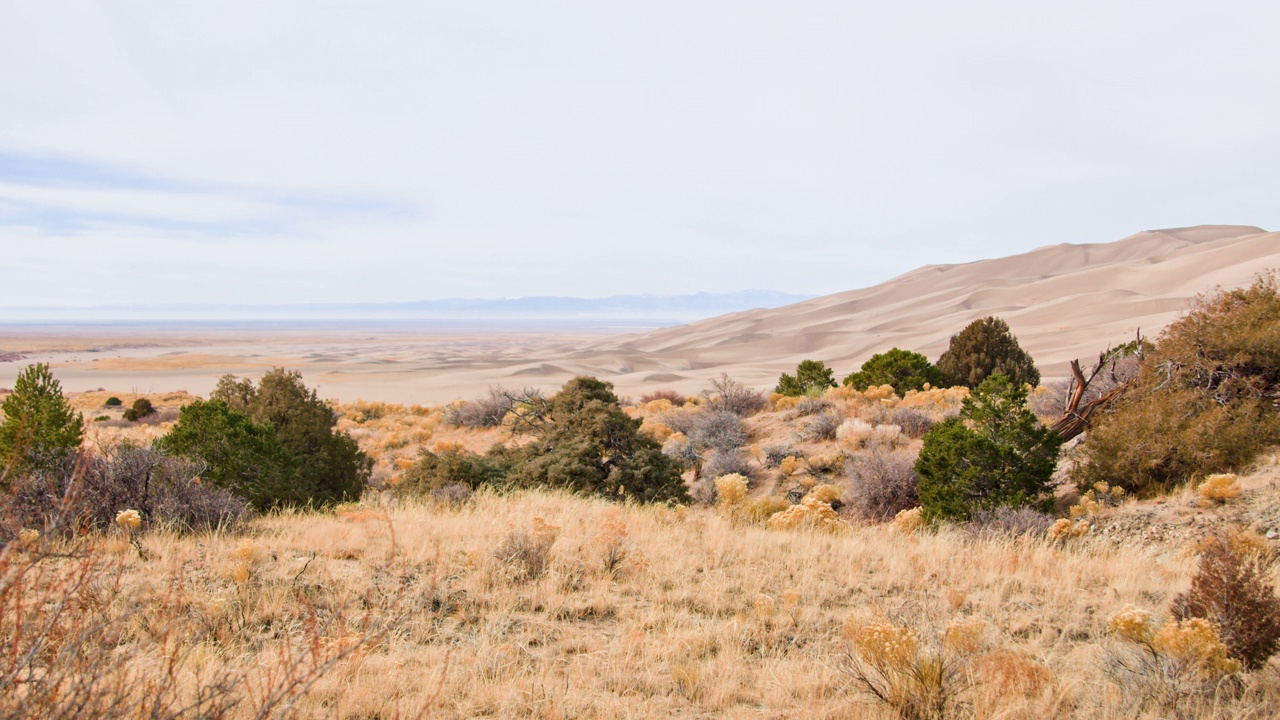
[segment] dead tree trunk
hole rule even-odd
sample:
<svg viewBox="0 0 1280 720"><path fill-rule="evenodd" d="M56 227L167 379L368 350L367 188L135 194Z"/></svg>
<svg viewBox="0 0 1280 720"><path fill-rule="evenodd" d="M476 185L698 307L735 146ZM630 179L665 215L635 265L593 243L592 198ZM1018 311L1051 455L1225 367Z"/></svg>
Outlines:
<svg viewBox="0 0 1280 720"><path fill-rule="evenodd" d="M1078 436L1087 430L1095 413L1106 408L1124 393L1131 378L1121 380L1115 376L1115 352L1109 349L1099 355L1098 361L1086 379L1078 360L1071 360L1072 379L1068 389L1067 398L1061 417L1049 426L1051 430L1055 430L1064 442ZM1087 402L1083 401L1089 386L1109 362L1111 366L1111 380L1117 384L1111 390ZM1136 344L1139 360L1142 358L1142 339L1140 333Z"/></svg>

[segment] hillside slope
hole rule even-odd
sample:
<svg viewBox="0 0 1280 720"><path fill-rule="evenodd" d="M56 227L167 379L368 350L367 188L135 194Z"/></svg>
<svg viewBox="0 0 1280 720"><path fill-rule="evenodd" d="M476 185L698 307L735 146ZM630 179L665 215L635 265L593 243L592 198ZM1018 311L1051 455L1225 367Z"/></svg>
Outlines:
<svg viewBox="0 0 1280 720"><path fill-rule="evenodd" d="M1091 356L1105 346L1131 340L1138 329L1152 336L1178 316L1193 296L1217 286L1231 287L1246 284L1261 270L1280 267L1280 234L1248 226L1204 226L1142 232L1114 243L1046 246L1020 255L956 265L928 265L875 286L826 296L781 308L731 314L684 326L604 340L579 355L583 359L604 352L645 370L674 382L703 369L723 369L748 381L762 383L804 358L824 359L841 374L853 371L870 355L897 346L936 358L946 347L950 336L974 319L994 314L1003 317L1048 375L1062 374L1071 358Z"/></svg>

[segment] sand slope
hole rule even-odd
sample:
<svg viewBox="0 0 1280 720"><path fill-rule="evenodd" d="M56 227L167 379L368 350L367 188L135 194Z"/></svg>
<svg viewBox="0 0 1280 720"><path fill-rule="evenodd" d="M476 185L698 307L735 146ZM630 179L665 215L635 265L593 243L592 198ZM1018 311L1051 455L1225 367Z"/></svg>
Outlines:
<svg viewBox="0 0 1280 720"><path fill-rule="evenodd" d="M1139 328L1152 337L1185 309L1190 298L1215 286L1242 286L1266 268L1280 268L1280 234L1246 226L1202 226L1192 228L1146 231L1113 243L1046 246L1020 255L956 265L929 265L869 288L830 295L778 309L743 312L634 337L610 339L597 344L596 351L683 362L689 368L723 368L759 383L805 358L823 359L841 374L852 372L870 355L898 346L936 358L946 347L950 336L974 319L990 315L1002 316L1048 375L1061 374L1071 358L1093 356L1105 346L1131 340Z"/></svg>

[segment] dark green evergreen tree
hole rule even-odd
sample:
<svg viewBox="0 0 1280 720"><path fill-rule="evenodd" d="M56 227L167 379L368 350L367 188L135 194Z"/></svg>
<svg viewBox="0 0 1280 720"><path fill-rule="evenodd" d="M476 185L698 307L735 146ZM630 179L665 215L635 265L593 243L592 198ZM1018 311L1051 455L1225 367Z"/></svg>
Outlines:
<svg viewBox="0 0 1280 720"><path fill-rule="evenodd" d="M261 510L281 505L305 505L311 498L311 488L297 480L295 467L281 447L272 427L254 422L244 413L231 410L223 400L198 401L182 408L177 424L160 440L160 446L171 454L200 460L208 466L201 474L202 481L224 488Z"/></svg>
<svg viewBox="0 0 1280 720"><path fill-rule="evenodd" d="M620 407L611 383L585 376L572 379L551 400L549 421L537 429L534 441L514 451L515 463L509 481L516 485L556 487L618 499L632 499L644 502L684 502L688 499L679 468L672 459L663 454L659 443L638 431L642 420L630 418Z"/></svg>
<svg viewBox="0 0 1280 720"><path fill-rule="evenodd" d="M837 386L832 369L828 368L823 361L807 359L798 364L795 376L785 373L781 375L775 392L784 395L796 397L808 394L816 394Z"/></svg>
<svg viewBox="0 0 1280 720"><path fill-rule="evenodd" d="M53 377L48 364L38 363L23 369L16 378L13 392L0 405L4 418L0 425L0 479L9 471L13 472L47 464L78 448L83 438L84 424L82 416L71 408L62 393L60 383Z"/></svg>
<svg viewBox="0 0 1280 720"><path fill-rule="evenodd" d="M889 384L900 397L910 390L923 390L925 383L935 387L942 383L942 374L924 355L900 349L896 347L886 352L874 355L865 362L858 371L846 377L843 381L844 385L863 391L871 387Z"/></svg>
<svg viewBox="0 0 1280 720"><path fill-rule="evenodd" d="M938 359L937 366L946 385L976 388L987 378L996 373L1003 374L1016 384L1039 385L1040 375L1031 356L1022 349L1005 321L993 316L973 321L957 335L952 336L949 347Z"/></svg>
<svg viewBox="0 0 1280 720"><path fill-rule="evenodd" d="M966 521L975 510L1009 506L1028 505L1049 510L1052 500L1050 480L1055 469L1061 442L1055 433L1041 426L1026 405L1027 393L1023 385L1014 383L1002 374L994 374L981 384L964 402L960 417L940 423L927 434L915 467L919 477L919 494L925 519L930 522L940 520Z"/></svg>

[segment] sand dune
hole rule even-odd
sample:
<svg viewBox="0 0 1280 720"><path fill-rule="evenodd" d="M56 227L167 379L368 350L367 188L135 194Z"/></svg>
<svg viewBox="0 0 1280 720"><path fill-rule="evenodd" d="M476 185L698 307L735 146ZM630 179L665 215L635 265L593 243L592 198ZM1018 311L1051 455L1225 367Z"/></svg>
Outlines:
<svg viewBox="0 0 1280 720"><path fill-rule="evenodd" d="M938 357L953 334L973 319L995 314L1005 318L1048 375L1062 374L1069 359L1092 356L1107 345L1131 340L1139 329L1152 336L1183 311L1193 296L1216 286L1239 287L1267 268L1280 268L1280 234L1248 226L1203 226L1143 232L1113 243L1046 246L1020 255L956 265L928 265L873 287L830 295L778 309L738 313L644 335L604 340L596 346L602 351L685 358L762 383L804 358L824 359L840 373L852 372L870 355L896 346Z"/></svg>
<svg viewBox="0 0 1280 720"><path fill-rule="evenodd" d="M1005 318L1048 378L1063 375L1071 358L1090 358L1106 346L1131 340L1139 328L1150 337L1183 312L1192 297L1216 286L1235 287L1249 283L1259 272L1280 267L1280 234L1246 226L1204 226L1143 232L1113 243L1042 247L1020 255L955 265L927 265L872 287L825 296L778 309L738 312L683 326L630 335L568 335L528 332L435 332L377 329L184 332L119 328L112 338L84 331L32 333L0 328L0 352L22 351L25 360L0 363L0 387L11 386L13 376L30 360L51 361L65 388L208 392L222 373L255 376L277 364L296 369L326 398L438 403L479 394L491 385L532 386L551 391L576 374L591 374L612 381L622 393L636 394L663 386L694 393L723 371L760 388L772 388L779 373L807 358L823 359L841 376L853 371L869 356L896 346L936 357L946 348L949 338L974 319L994 314Z"/></svg>

